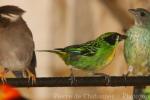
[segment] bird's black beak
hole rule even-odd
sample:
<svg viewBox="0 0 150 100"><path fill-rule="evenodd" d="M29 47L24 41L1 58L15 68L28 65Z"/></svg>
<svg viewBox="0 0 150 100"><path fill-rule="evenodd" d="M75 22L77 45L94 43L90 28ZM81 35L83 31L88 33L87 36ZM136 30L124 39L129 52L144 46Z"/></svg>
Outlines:
<svg viewBox="0 0 150 100"><path fill-rule="evenodd" d="M119 41L124 40L128 37L125 35L120 35L119 37Z"/></svg>
<svg viewBox="0 0 150 100"><path fill-rule="evenodd" d="M136 12L136 9L131 9L127 10L132 14L134 15L138 14Z"/></svg>

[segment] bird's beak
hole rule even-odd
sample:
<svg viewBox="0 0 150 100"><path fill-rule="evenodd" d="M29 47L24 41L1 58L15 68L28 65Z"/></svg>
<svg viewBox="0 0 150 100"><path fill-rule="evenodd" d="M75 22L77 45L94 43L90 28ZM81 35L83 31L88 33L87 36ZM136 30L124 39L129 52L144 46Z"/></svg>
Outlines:
<svg viewBox="0 0 150 100"><path fill-rule="evenodd" d="M120 35L119 39L120 41L126 39L128 37L125 35Z"/></svg>
<svg viewBox="0 0 150 100"><path fill-rule="evenodd" d="M127 10L132 14L134 15L138 14L136 12L136 9L131 9Z"/></svg>

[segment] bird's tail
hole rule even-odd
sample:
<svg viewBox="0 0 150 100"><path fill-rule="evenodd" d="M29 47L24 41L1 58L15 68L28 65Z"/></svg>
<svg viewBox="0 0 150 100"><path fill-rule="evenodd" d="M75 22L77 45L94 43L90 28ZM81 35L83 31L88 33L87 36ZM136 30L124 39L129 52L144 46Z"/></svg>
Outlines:
<svg viewBox="0 0 150 100"><path fill-rule="evenodd" d="M56 49L54 50L35 50L38 52L47 52L54 53L58 55L63 59L65 59L67 55L68 54L60 49Z"/></svg>
<svg viewBox="0 0 150 100"><path fill-rule="evenodd" d="M146 90L147 87L144 87L144 86L135 86L133 91L133 100L150 100L150 90L149 90L149 93ZM150 88L149 89L150 89Z"/></svg>

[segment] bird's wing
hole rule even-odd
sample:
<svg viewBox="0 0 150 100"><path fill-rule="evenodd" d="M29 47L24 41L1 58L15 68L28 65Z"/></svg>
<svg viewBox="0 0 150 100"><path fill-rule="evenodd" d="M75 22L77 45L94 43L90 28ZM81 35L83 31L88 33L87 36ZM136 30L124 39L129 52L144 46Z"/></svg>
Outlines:
<svg viewBox="0 0 150 100"><path fill-rule="evenodd" d="M88 56L92 56L96 53L97 49L98 46L99 46L100 49L100 45L98 45L97 44L95 41L90 41L82 44L69 46L65 48L61 49L55 49L58 50L63 51L69 53L73 55L79 55Z"/></svg>
<svg viewBox="0 0 150 100"><path fill-rule="evenodd" d="M31 72L35 75L36 75L36 73L35 69L37 65L36 54L35 56L35 52L34 50L33 55L30 65L28 67ZM16 77L17 78L23 78L24 77L24 73L20 71L12 71L12 72ZM26 71L25 73L25 77L29 76L28 75Z"/></svg>
<svg viewBox="0 0 150 100"><path fill-rule="evenodd" d="M37 63L35 51L33 51L33 54L31 62L28 68L29 68L30 71L35 75L36 75L36 73L35 69L37 65Z"/></svg>

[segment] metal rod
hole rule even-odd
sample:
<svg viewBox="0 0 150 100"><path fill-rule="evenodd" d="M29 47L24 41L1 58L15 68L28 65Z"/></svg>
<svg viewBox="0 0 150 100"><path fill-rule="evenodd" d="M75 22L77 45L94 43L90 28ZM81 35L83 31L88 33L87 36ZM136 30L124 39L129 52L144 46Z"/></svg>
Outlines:
<svg viewBox="0 0 150 100"><path fill-rule="evenodd" d="M143 76L137 77L126 77L126 78L122 76L110 76L110 81L108 84L106 78L104 77L75 77L76 82L75 80L72 84L70 77L45 77L37 78L36 83L37 84L32 84L32 82L28 82L28 79L26 78L7 78L7 83L13 86L18 87L82 87L80 86L84 87L91 86L91 87L96 86L114 86L112 87L119 86L141 86L141 85L143 86L150 85L150 77ZM0 81L1 84L3 82L1 81Z"/></svg>

